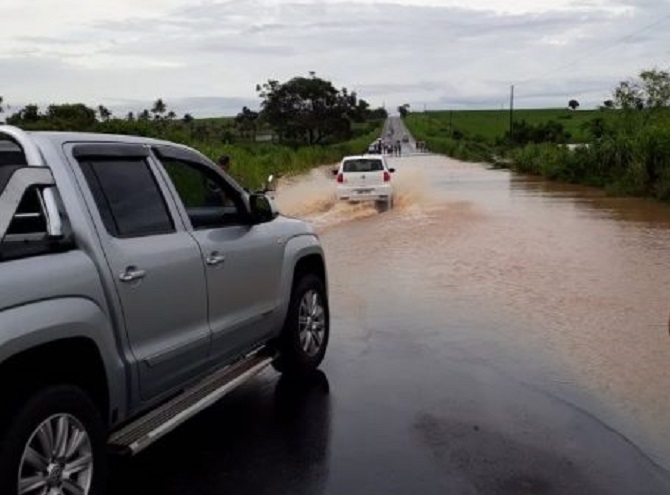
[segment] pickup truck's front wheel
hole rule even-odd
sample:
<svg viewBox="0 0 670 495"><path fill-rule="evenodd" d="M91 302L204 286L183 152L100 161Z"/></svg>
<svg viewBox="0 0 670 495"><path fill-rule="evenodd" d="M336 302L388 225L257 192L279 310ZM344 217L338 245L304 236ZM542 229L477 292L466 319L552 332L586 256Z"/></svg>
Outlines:
<svg viewBox="0 0 670 495"><path fill-rule="evenodd" d="M294 374L306 374L318 367L324 358L329 339L329 312L327 296L323 281L315 275L309 274L302 276L294 286L292 293L287 316L278 344L279 355L273 365L278 371Z"/></svg>
<svg viewBox="0 0 670 495"><path fill-rule="evenodd" d="M102 492L106 468L104 429L99 413L85 393L77 387L64 385L45 388L36 393L19 408L11 420L3 425L6 429L0 433L0 493L4 495L96 495Z"/></svg>

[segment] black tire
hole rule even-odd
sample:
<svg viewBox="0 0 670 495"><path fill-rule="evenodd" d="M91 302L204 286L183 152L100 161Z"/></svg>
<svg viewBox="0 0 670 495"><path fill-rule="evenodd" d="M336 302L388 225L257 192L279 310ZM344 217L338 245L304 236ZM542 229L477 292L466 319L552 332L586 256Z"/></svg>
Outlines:
<svg viewBox="0 0 670 495"><path fill-rule="evenodd" d="M282 332L278 340L277 345L279 354L273 363L274 368L281 372L294 375L307 375L318 367L324 359L329 339L329 309L327 295L323 281L317 276L313 274L302 275L294 285L287 315ZM323 312L323 333L317 350L312 349L312 353L305 350L301 338L300 318L303 300L310 294L316 293L321 303ZM311 342L317 342L316 338Z"/></svg>
<svg viewBox="0 0 670 495"><path fill-rule="evenodd" d="M384 213L390 211L393 207L393 202L392 198L390 198L386 200L377 201L376 204L376 208L379 213Z"/></svg>
<svg viewBox="0 0 670 495"><path fill-rule="evenodd" d="M63 415L73 418L82 426L88 436L88 444L93 461L92 473L88 495L101 495L104 491L107 469L107 458L105 442L105 427L98 410L84 391L77 387L69 385L55 385L41 389L28 398L1 427L0 434L0 495L18 495L18 486L19 470L23 454L34 433L41 425L54 416ZM33 469L26 462L26 468Z"/></svg>

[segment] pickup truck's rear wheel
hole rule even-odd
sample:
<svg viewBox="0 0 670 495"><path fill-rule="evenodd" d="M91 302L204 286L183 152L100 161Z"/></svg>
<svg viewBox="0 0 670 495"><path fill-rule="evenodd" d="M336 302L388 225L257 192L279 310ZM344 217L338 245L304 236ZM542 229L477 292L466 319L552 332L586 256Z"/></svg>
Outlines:
<svg viewBox="0 0 670 495"><path fill-rule="evenodd" d="M45 388L36 393L17 410L0 435L0 493L4 495L95 495L102 493L106 471L105 430L98 411L86 394L79 388L67 385L59 385Z"/></svg>
<svg viewBox="0 0 670 495"><path fill-rule="evenodd" d="M318 367L324 358L329 339L329 312L327 296L323 281L315 275L309 274L302 276L294 286L292 293L287 316L278 344L279 355L273 364L276 369L283 372L294 374L306 374Z"/></svg>

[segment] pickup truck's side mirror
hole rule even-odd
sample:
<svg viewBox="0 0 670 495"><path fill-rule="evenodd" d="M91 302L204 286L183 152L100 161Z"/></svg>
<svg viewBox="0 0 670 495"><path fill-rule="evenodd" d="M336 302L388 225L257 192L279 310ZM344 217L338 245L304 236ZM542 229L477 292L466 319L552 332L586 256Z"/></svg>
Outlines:
<svg viewBox="0 0 670 495"><path fill-rule="evenodd" d="M332 169L332 174L336 176L337 174L338 176L339 171L338 169Z"/></svg>
<svg viewBox="0 0 670 495"><path fill-rule="evenodd" d="M395 171L395 168L389 168L389 172L391 173L395 173L396 169Z"/></svg>
<svg viewBox="0 0 670 495"><path fill-rule="evenodd" d="M271 221L277 217L278 213L271 199L264 194L257 193L249 195L249 204L251 217L253 224L263 223Z"/></svg>

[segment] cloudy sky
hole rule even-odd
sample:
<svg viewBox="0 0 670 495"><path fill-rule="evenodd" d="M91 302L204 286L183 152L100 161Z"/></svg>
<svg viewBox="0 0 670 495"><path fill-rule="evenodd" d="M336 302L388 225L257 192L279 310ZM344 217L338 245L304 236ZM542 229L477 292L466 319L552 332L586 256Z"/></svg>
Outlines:
<svg viewBox="0 0 670 495"><path fill-rule="evenodd" d="M197 116L233 115L244 105L258 107L255 85L270 78L281 80L315 71L318 75L355 91L373 104L394 108L407 101L414 109L499 108L507 105L510 84L517 84L518 107L564 106L574 96L587 108L605 100L617 82L650 67L670 68L670 0L168 0L1 0L0 9L0 91L11 111L26 103L75 102L109 105L116 112L146 107L159 96L179 113L188 111Z"/></svg>

